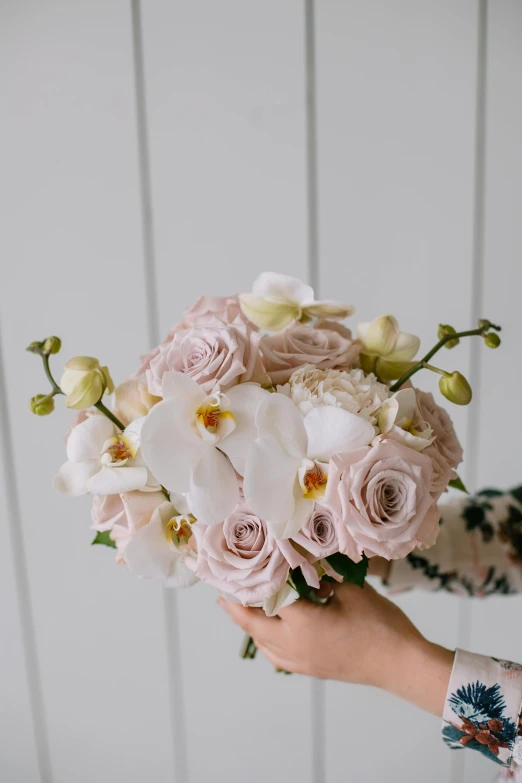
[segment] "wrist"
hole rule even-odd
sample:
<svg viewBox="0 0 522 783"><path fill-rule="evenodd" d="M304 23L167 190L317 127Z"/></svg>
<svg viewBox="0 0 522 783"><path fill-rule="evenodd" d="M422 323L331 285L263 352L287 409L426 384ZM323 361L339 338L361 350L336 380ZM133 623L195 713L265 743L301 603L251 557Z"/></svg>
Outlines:
<svg viewBox="0 0 522 783"><path fill-rule="evenodd" d="M386 690L424 710L442 718L449 683L453 666L455 653L445 648L419 637L411 640L400 654L400 660L396 671L391 671Z"/></svg>

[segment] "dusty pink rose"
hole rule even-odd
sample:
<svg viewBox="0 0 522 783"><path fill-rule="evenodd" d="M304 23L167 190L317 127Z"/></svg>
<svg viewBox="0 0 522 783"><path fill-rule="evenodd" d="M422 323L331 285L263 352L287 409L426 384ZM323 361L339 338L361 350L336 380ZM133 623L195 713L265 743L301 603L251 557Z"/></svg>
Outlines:
<svg viewBox="0 0 522 783"><path fill-rule="evenodd" d="M196 575L203 581L232 596L245 605L252 605L261 603L276 593L286 582L289 572L289 564L277 542L269 532L265 521L250 512L244 502L240 502L233 513L220 525L206 526L198 521L193 527L197 550Z"/></svg>
<svg viewBox="0 0 522 783"><path fill-rule="evenodd" d="M190 328L176 332L171 343L165 346L161 350L152 360L146 374L150 394L160 395L163 376L170 369L190 375L209 394L218 386L222 391L240 382L263 380L264 372L259 347L261 336L238 318L233 324L227 324L214 317L204 326Z"/></svg>
<svg viewBox="0 0 522 783"><path fill-rule="evenodd" d="M126 493L102 496L94 495L91 512L92 522L92 528L101 532L111 530L110 536L116 543L118 550L118 561L124 563L124 550L133 532L149 522L154 510L166 500L163 492L149 492L133 491Z"/></svg>
<svg viewBox="0 0 522 783"><path fill-rule="evenodd" d="M155 348L150 352L140 357L140 366L132 377L136 379L142 379L145 383L145 377L146 373L150 368L151 363L164 349L170 345L177 331L184 329L188 326L182 322L173 326L164 340Z"/></svg>
<svg viewBox="0 0 522 783"><path fill-rule="evenodd" d="M359 551L370 557L376 555L391 559L403 558L416 547L425 548L434 544L438 533L439 512L431 493L433 467L429 457L394 441L384 440L371 447L335 456L330 460L330 469L324 504L338 516L347 533L346 539L339 537L345 553L352 557L352 540Z"/></svg>
<svg viewBox="0 0 522 783"><path fill-rule="evenodd" d="M454 475L454 472L444 455L437 449L434 443L421 452L431 459L433 471L432 477L431 492L433 497L438 500L441 495L447 488L448 483Z"/></svg>
<svg viewBox="0 0 522 783"><path fill-rule="evenodd" d="M186 327L193 326L205 326L215 317L228 324L233 323L238 316L243 320L245 319L240 308L239 301L237 296L227 297L216 297L203 295L198 298L195 303L185 310L183 317L183 321Z"/></svg>
<svg viewBox="0 0 522 783"><path fill-rule="evenodd" d="M433 445L447 461L451 468L455 468L462 462L463 456L463 451L458 439L451 419L446 410L438 405L435 401L432 394L415 389L417 401L417 414L425 423L431 427L436 438Z"/></svg>
<svg viewBox="0 0 522 783"><path fill-rule="evenodd" d="M339 551L338 526L338 521L332 510L323 506L316 504L314 512L310 516L297 535L293 537L292 541L312 556L309 559L311 563L327 557Z"/></svg>
<svg viewBox="0 0 522 783"><path fill-rule="evenodd" d="M287 382L294 371L303 365L311 364L320 369L349 369L357 365L360 351L360 344L351 340L351 333L344 326L341 333L337 328L318 328L294 323L277 333L262 337L261 350L266 371L274 384L283 384Z"/></svg>

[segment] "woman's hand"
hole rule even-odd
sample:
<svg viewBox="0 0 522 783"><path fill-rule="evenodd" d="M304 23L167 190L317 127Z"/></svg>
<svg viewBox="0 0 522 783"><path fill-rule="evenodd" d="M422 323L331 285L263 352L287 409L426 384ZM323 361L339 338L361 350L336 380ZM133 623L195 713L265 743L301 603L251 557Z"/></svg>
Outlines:
<svg viewBox="0 0 522 783"><path fill-rule="evenodd" d="M397 606L379 594L368 583L362 588L346 583L334 586L330 603L319 606L303 599L280 611L280 617L266 617L262 609L244 607L221 598L219 602L237 624L253 637L258 649L278 668L314 677L370 685L382 688L414 703L426 710L441 716L453 661L453 653L427 641Z"/></svg>

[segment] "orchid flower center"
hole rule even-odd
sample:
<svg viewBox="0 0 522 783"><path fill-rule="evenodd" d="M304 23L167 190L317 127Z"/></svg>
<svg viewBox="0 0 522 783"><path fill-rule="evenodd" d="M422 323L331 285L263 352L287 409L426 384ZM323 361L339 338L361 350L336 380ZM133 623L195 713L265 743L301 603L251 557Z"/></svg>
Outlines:
<svg viewBox="0 0 522 783"><path fill-rule="evenodd" d="M201 438L209 443L214 444L223 438L235 429L236 425L235 417L230 410L221 410L221 401L222 395L218 394L214 394L205 399L196 412L196 428Z"/></svg>
<svg viewBox="0 0 522 783"><path fill-rule="evenodd" d="M175 549L184 548L182 549L188 548L188 543L192 535L191 525L197 520L191 514L187 515L178 515L171 518L166 525L166 532L169 545Z"/></svg>
<svg viewBox="0 0 522 783"><path fill-rule="evenodd" d="M129 459L135 458L137 451L137 446L131 442L131 440L122 434L110 438L105 442L101 452L101 461L103 465L114 467L125 465Z"/></svg>
<svg viewBox="0 0 522 783"><path fill-rule="evenodd" d="M303 492L303 496L307 499L311 499L315 500L321 498L325 493L328 476L327 470L328 464L306 459L305 459L299 469L298 474L299 483Z"/></svg>

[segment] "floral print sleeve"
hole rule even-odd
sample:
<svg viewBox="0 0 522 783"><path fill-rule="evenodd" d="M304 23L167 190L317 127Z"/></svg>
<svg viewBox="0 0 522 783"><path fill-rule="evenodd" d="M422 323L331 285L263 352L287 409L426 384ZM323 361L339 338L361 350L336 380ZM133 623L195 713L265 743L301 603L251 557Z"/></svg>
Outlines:
<svg viewBox="0 0 522 783"><path fill-rule="evenodd" d="M521 727L522 685L522 665L457 650L443 714L442 733L444 741L452 748L467 748L476 750L502 766L517 770L522 763L522 731Z"/></svg>
<svg viewBox="0 0 522 783"><path fill-rule="evenodd" d="M507 492L486 489L474 496L456 500L443 506L441 528L437 542L432 548L425 551L416 550L404 559L393 562L390 575L387 583L393 592L415 587L431 590L440 590L472 596L485 596L495 594L514 594L522 592L522 486Z"/></svg>

